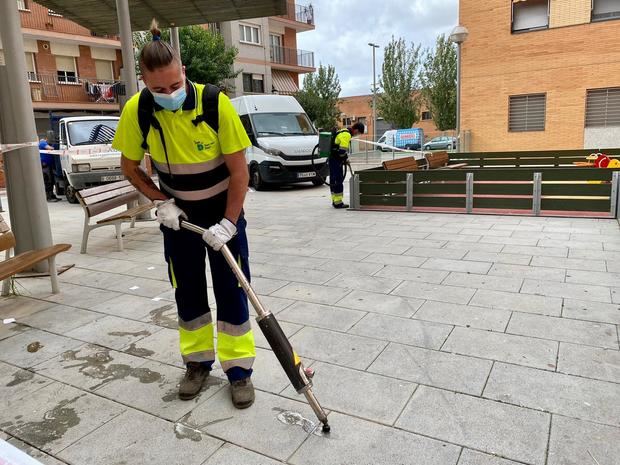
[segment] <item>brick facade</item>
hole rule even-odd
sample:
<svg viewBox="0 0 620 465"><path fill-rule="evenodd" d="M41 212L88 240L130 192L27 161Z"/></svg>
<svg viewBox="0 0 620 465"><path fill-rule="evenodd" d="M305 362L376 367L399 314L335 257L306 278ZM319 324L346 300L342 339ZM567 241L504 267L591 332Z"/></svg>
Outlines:
<svg viewBox="0 0 620 465"><path fill-rule="evenodd" d="M551 24L565 26L527 32L511 33L511 2L504 0L460 0L460 24L468 28L470 33L462 48L462 72L461 129L471 132L471 151L509 150L575 149L584 147L585 102L587 89L620 87L620 21L614 20L590 23L588 14L587 22L583 24L586 9L591 5L591 0L550 0ZM508 112L509 96L535 93L546 93L545 131L531 132L508 132Z"/></svg>

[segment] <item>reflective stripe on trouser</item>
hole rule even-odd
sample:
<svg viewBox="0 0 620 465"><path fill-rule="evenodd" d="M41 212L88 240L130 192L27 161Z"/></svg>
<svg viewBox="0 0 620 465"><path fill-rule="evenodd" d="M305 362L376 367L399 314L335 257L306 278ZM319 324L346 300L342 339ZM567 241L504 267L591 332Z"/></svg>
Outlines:
<svg viewBox="0 0 620 465"><path fill-rule="evenodd" d="M338 204L343 202L343 192L344 188L343 184L344 180L343 175L343 164L341 160L336 157L332 156L328 160L330 172L330 188L332 195L332 203Z"/></svg>
<svg viewBox="0 0 620 465"><path fill-rule="evenodd" d="M218 357L224 370L230 377L241 378L249 375L255 356L254 340L250 325L247 297L222 254L206 247L200 235L186 230L174 231L163 226L165 256L169 266L170 281L175 285L175 296L179 318L180 348L184 361L214 362L213 328L207 295L207 282L205 272L205 257L207 249L217 309L218 345L217 349ZM237 224L238 234L227 244L233 255L237 257L246 276L250 277L245 219L241 217ZM215 222L198 216L193 218L191 212L187 212L191 222L206 228Z"/></svg>

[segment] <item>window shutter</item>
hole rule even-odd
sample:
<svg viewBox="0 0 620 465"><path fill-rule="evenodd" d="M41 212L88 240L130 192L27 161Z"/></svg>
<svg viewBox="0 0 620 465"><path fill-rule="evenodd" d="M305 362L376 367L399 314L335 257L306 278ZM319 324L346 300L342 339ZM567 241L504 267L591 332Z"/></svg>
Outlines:
<svg viewBox="0 0 620 465"><path fill-rule="evenodd" d="M585 127L601 127L620 126L620 88L610 88L606 89L588 90L586 104L586 116Z"/></svg>
<svg viewBox="0 0 620 465"><path fill-rule="evenodd" d="M56 69L59 71L76 72L75 65L75 61L74 57L68 56L64 56L56 55L55 57L56 65Z"/></svg>
<svg viewBox="0 0 620 465"><path fill-rule="evenodd" d="M536 131L545 131L546 94L531 94L533 95L513 96L509 97L509 132Z"/></svg>

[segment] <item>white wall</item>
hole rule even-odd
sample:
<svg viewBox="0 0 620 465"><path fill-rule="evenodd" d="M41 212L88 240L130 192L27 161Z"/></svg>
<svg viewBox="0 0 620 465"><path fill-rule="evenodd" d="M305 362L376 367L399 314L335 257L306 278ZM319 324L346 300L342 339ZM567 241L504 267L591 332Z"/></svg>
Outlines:
<svg viewBox="0 0 620 465"><path fill-rule="evenodd" d="M618 148L620 148L620 126L615 127L602 128L592 127L585 128L584 137L584 148L589 149Z"/></svg>

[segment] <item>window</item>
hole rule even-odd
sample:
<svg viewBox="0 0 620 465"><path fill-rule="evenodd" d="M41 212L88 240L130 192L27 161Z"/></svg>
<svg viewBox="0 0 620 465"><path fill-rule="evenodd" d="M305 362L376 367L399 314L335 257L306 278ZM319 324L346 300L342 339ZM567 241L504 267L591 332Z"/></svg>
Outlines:
<svg viewBox="0 0 620 465"><path fill-rule="evenodd" d="M512 7L512 32L523 31L528 31L548 28L549 22L549 0L513 0Z"/></svg>
<svg viewBox="0 0 620 465"><path fill-rule="evenodd" d="M240 31L240 41L242 42L256 44L261 45L260 34L260 27L241 24L239 25Z"/></svg>
<svg viewBox="0 0 620 465"><path fill-rule="evenodd" d="M264 93L263 74L257 74L243 73L243 88L244 92L251 93Z"/></svg>
<svg viewBox="0 0 620 465"><path fill-rule="evenodd" d="M620 126L620 88L610 88L606 89L587 90L585 127L601 127Z"/></svg>
<svg viewBox="0 0 620 465"><path fill-rule="evenodd" d="M253 135L253 131L251 121L249 115L245 114L247 115L240 115L240 119L242 124L248 135L248 136L252 136Z"/></svg>
<svg viewBox="0 0 620 465"><path fill-rule="evenodd" d="M596 21L612 19L616 19L620 18L620 2L617 0L593 0L592 9L592 21Z"/></svg>
<svg viewBox="0 0 620 465"><path fill-rule="evenodd" d="M317 134L315 130L307 116L303 113L257 113L252 116L252 121L258 137L290 137L304 135L312 135Z"/></svg>
<svg viewBox="0 0 620 465"><path fill-rule="evenodd" d="M27 1L25 0L17 0L18 10L22 10L29 11Z"/></svg>
<svg viewBox="0 0 620 465"><path fill-rule="evenodd" d="M77 75L77 71L75 58L71 56L67 56L55 55L58 83L78 83Z"/></svg>
<svg viewBox="0 0 620 465"><path fill-rule="evenodd" d="M343 118L342 121L343 126L351 126L352 124L352 119L350 118Z"/></svg>
<svg viewBox="0 0 620 465"><path fill-rule="evenodd" d="M432 120L432 116L430 111L423 111L421 114L421 120L424 121Z"/></svg>
<svg viewBox="0 0 620 465"><path fill-rule="evenodd" d="M546 94L531 94L533 95L509 96L509 132L538 131L545 131Z"/></svg>
<svg viewBox="0 0 620 465"><path fill-rule="evenodd" d="M36 67L34 53L30 52L25 52L25 56L27 76L30 82L41 82L36 72Z"/></svg>
<svg viewBox="0 0 620 465"><path fill-rule="evenodd" d="M96 78L99 80L104 80L111 81L114 79L113 75L113 71L112 62L105 60L95 60Z"/></svg>
<svg viewBox="0 0 620 465"><path fill-rule="evenodd" d="M55 12L54 10L48 9L48 15L51 16L57 17L61 17L64 15Z"/></svg>

